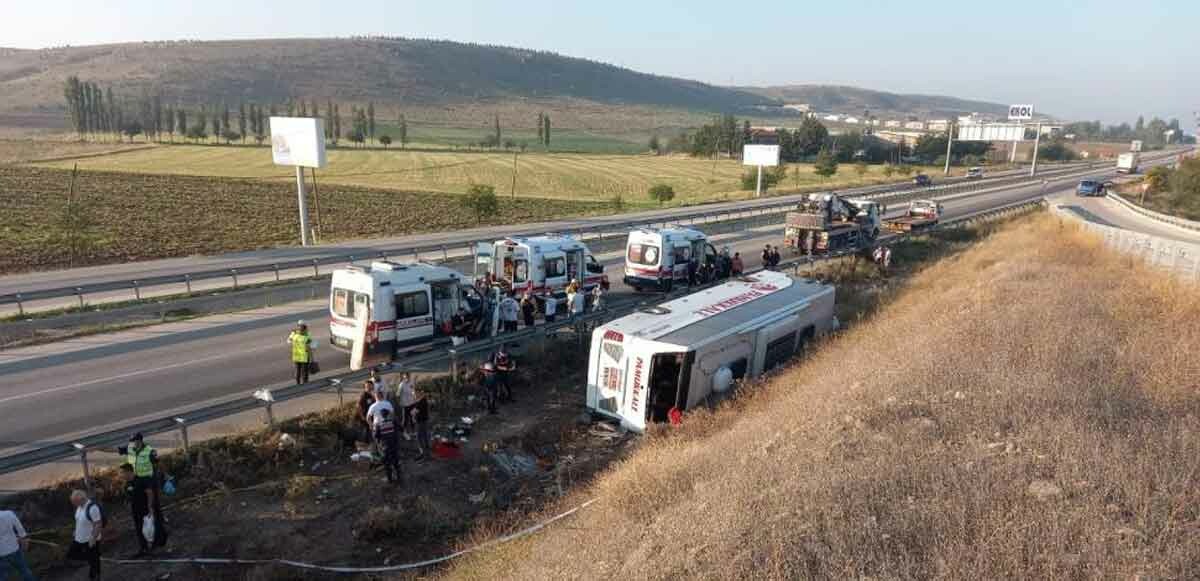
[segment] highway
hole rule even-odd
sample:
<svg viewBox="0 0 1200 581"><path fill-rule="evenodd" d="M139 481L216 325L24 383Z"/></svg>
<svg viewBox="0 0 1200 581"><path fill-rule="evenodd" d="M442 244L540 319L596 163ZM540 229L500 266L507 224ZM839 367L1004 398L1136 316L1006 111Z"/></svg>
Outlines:
<svg viewBox="0 0 1200 581"><path fill-rule="evenodd" d="M0 351L0 412L6 420L0 425L0 453L9 453L41 443L70 440L71 435L91 433L142 418L192 408L224 398L242 396L259 387L289 384L292 369L283 340L297 319L309 320L319 342L318 357L326 374L344 369L348 358L327 345L327 313L323 299L71 340L33 347ZM944 199L947 219L1042 196L1072 196L1076 177L1035 185L1006 187L990 192L960 194ZM714 243L740 251L748 267L757 266L762 244L781 242L781 224L714 236ZM614 286L613 301L630 292L621 286L622 250L598 253Z"/></svg>

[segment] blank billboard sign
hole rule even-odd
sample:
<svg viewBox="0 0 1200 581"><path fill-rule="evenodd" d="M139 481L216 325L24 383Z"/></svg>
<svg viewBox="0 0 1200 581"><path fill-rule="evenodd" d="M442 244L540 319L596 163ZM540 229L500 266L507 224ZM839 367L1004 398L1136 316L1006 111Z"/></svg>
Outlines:
<svg viewBox="0 0 1200 581"><path fill-rule="evenodd" d="M326 155L323 124L322 120L316 118L270 117L271 138L273 161L277 165L323 168L326 164Z"/></svg>
<svg viewBox="0 0 1200 581"><path fill-rule="evenodd" d="M752 166L777 166L779 162L780 145L745 145L743 151L743 165Z"/></svg>
<svg viewBox="0 0 1200 581"><path fill-rule="evenodd" d="M957 140L962 141L1023 141L1025 136L1024 126L1017 124L980 124L978 125L965 125L959 126Z"/></svg>

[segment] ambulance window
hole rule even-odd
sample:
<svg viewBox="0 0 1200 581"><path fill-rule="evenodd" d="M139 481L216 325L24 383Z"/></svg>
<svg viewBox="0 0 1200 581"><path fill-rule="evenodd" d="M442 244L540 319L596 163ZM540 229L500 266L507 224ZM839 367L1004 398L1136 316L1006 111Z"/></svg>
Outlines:
<svg viewBox="0 0 1200 581"><path fill-rule="evenodd" d="M689 262L691 257L691 246L678 246L674 248L674 259L677 264Z"/></svg>
<svg viewBox="0 0 1200 581"><path fill-rule="evenodd" d="M352 292L344 289L334 289L333 294L333 310L334 314L344 317L353 317L353 311Z"/></svg>
<svg viewBox="0 0 1200 581"><path fill-rule="evenodd" d="M418 292L401 294L396 296L396 301L397 319L401 319L422 316L429 314L429 303L428 296L424 290Z"/></svg>
<svg viewBox="0 0 1200 581"><path fill-rule="evenodd" d="M561 257L555 258L548 258L544 260L545 273L546 278L552 278L565 276L566 272L566 266L565 259Z"/></svg>
<svg viewBox="0 0 1200 581"><path fill-rule="evenodd" d="M353 312L357 312L360 310L369 310L369 296L363 293L352 293L354 296L354 307Z"/></svg>
<svg viewBox="0 0 1200 581"><path fill-rule="evenodd" d="M519 259L515 261L514 272L510 280L514 283L522 283L528 281L528 261L523 259Z"/></svg>
<svg viewBox="0 0 1200 581"><path fill-rule="evenodd" d="M603 274L604 270L603 266L596 260L594 256L588 254L587 259L586 268L589 273L594 274Z"/></svg>
<svg viewBox="0 0 1200 581"><path fill-rule="evenodd" d="M448 283L443 283L441 284L432 284L431 289L434 296L434 300L446 300L453 299L453 287Z"/></svg>
<svg viewBox="0 0 1200 581"><path fill-rule="evenodd" d="M630 244L628 250L627 259L630 263L652 266L657 265L659 258L659 248L655 246L642 244Z"/></svg>

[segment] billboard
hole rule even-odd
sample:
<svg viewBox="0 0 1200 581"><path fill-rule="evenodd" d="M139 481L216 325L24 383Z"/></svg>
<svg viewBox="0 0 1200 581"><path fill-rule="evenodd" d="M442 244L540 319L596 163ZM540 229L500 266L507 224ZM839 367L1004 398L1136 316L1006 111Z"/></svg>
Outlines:
<svg viewBox="0 0 1200 581"><path fill-rule="evenodd" d="M1034 107L1032 104L1020 104L1016 105L1010 105L1008 115L1008 120L1029 120L1033 119Z"/></svg>
<svg viewBox="0 0 1200 581"><path fill-rule="evenodd" d="M1025 137L1025 129L1023 125L1017 124L979 124L975 125L959 125L957 141L1023 141Z"/></svg>
<svg viewBox="0 0 1200 581"><path fill-rule="evenodd" d="M326 157L323 122L316 118L270 117L271 140L273 160L276 165L322 168L326 166Z"/></svg>
<svg viewBox="0 0 1200 581"><path fill-rule="evenodd" d="M779 162L780 145L745 145L743 151L743 165L752 166L777 166Z"/></svg>

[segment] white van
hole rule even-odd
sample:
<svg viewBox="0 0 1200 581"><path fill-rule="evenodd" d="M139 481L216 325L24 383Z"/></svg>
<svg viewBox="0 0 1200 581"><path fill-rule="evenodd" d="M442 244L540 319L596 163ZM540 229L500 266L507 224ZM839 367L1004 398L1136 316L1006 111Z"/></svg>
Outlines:
<svg viewBox="0 0 1200 581"><path fill-rule="evenodd" d="M645 228L631 231L628 236L625 256L624 283L639 292L648 288L669 292L676 282L687 283L689 275L688 263L694 259L699 264L718 264L716 251L703 232L691 228L672 227L663 229Z"/></svg>
<svg viewBox="0 0 1200 581"><path fill-rule="evenodd" d="M478 243L475 249L475 275L477 279L489 274L497 281L503 281L518 294L528 292L541 299L563 294L571 280L578 280L583 289L589 290L598 284L608 288L608 280L603 267L590 252L586 245L570 236L554 234L540 236L508 238L491 243Z"/></svg>
<svg viewBox="0 0 1200 581"><path fill-rule="evenodd" d="M636 312L597 328L593 333L588 368L587 407L595 413L616 419L629 429L642 432L650 421L665 421L673 408L681 412L706 401L713 394L725 393L736 380L759 375L788 359L813 339L830 331L834 315L835 287L796 279L780 272L762 271L715 287Z"/></svg>
<svg viewBox="0 0 1200 581"><path fill-rule="evenodd" d="M449 341L447 324L461 306L477 318L482 305L481 297L462 274L452 269L423 263L402 264L385 261L375 261L368 268L353 266L337 269L332 274L329 304L330 314L330 341L337 348L352 352L356 319L361 309L369 310L367 335L372 340L366 351L396 353L427 345L442 339Z"/></svg>

